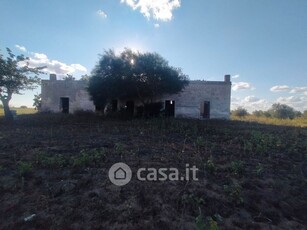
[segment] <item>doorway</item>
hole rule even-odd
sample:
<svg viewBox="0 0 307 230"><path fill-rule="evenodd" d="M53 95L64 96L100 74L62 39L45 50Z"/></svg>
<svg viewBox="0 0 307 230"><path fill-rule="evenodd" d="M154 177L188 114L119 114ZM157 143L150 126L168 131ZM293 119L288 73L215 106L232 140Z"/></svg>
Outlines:
<svg viewBox="0 0 307 230"><path fill-rule="evenodd" d="M112 106L112 112L116 112L117 111L118 101L116 100L112 100L112 104L111 102Z"/></svg>
<svg viewBox="0 0 307 230"><path fill-rule="evenodd" d="M132 101L126 101L126 110L128 115L133 116L134 114L134 101L130 100Z"/></svg>
<svg viewBox="0 0 307 230"><path fill-rule="evenodd" d="M69 98L67 97L61 97L60 100L60 108L62 113L68 114L69 112Z"/></svg>
<svg viewBox="0 0 307 230"><path fill-rule="evenodd" d="M175 101L173 100L166 100L165 103L165 116L170 117L174 117L175 113Z"/></svg>
<svg viewBox="0 0 307 230"><path fill-rule="evenodd" d="M203 106L204 104L203 111L203 118L208 119L210 118L210 101L204 101L204 102Z"/></svg>

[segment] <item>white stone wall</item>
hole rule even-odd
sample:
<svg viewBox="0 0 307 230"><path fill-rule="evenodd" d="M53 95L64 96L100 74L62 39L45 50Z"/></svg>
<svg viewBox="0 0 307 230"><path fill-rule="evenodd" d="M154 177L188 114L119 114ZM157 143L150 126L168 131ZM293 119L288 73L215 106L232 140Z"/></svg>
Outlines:
<svg viewBox="0 0 307 230"><path fill-rule="evenodd" d="M171 100L175 101L175 117L185 117L201 119L203 118L203 107L204 101L210 101L210 118L226 119L230 119L230 107L231 87L231 83L227 82L201 81L191 81L189 85L180 93L175 95L168 95L163 97L163 101L167 100Z"/></svg>
<svg viewBox="0 0 307 230"><path fill-rule="evenodd" d="M61 112L60 99L62 97L69 97L69 112L72 113L78 110L84 110L95 111L95 107L93 103L90 99L88 92L86 90L86 81L64 80L43 80L41 89L42 97L42 101L41 112Z"/></svg>
<svg viewBox="0 0 307 230"><path fill-rule="evenodd" d="M167 95L156 101L160 101L165 102L165 100L171 100L175 101L175 117L186 117L190 118L203 119L203 107L204 101L210 101L210 118L230 119L230 115L231 81L190 81L189 85L180 93L173 95ZM61 97L69 97L69 112L72 113L77 110L86 110L95 111L95 107L89 96L88 92L86 90L86 81L66 80L42 80L42 104L41 111L61 112L60 101ZM118 107L122 104L125 105L125 101L119 102ZM140 104L135 99L134 101L136 106Z"/></svg>

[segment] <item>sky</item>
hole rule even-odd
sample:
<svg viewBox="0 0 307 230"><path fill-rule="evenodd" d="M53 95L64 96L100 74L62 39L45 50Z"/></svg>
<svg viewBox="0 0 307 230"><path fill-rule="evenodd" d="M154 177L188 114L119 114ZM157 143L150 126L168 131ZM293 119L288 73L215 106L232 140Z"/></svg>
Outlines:
<svg viewBox="0 0 307 230"><path fill-rule="evenodd" d="M77 79L84 74L90 74L103 52L111 48L120 53L125 47L144 52L156 52L163 56L173 67L180 67L191 80L223 80L225 74L232 74L231 109L242 106L250 111L268 109L274 103L286 104L302 111L307 110L307 0L259 0L255 1L243 0L94 0L87 1L81 0L0 0L0 48L2 54L6 54L5 47L9 48L16 54L23 54L29 57L31 66L47 66L46 75L41 75L41 79L49 79L49 73L55 73L62 77L70 73ZM14 95L10 106L32 106L34 95L40 92L40 87L35 90L23 92L23 95Z"/></svg>

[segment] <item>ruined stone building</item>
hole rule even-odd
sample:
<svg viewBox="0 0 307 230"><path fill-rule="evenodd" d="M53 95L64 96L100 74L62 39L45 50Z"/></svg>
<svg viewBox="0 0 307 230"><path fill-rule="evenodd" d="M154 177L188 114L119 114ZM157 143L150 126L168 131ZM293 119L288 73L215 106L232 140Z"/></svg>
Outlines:
<svg viewBox="0 0 307 230"><path fill-rule="evenodd" d="M164 103L164 108L168 115L176 117L182 117L202 119L214 118L229 119L230 115L231 86L230 75L226 75L225 74L224 81L204 81L198 80L194 81L190 81L189 85L181 92L177 94L163 96L160 101ZM50 80L42 80L41 92L42 96L41 112L52 112L73 113L78 110L91 111L95 111L95 107L86 89L87 83L86 81L78 80L57 80L57 79L55 74L50 74ZM130 100L117 102L116 100L112 102L112 107L116 110L123 106L125 107L135 114L138 103L137 101Z"/></svg>

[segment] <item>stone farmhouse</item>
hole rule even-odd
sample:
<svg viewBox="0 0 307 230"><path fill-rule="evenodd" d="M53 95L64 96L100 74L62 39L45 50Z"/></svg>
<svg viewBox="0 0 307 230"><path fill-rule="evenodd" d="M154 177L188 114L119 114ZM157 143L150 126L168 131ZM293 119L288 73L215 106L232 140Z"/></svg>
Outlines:
<svg viewBox="0 0 307 230"><path fill-rule="evenodd" d="M165 111L169 116L189 118L204 119L214 118L215 119L230 119L230 113L231 87L230 75L224 75L224 81L206 81L200 80L190 81L189 85L180 93L172 95L166 95L159 99L163 104ZM95 106L91 100L86 88L86 81L78 80L57 80L57 76L54 74L50 74L50 80L42 80L41 92L42 96L41 112L48 112L73 113L76 111L84 110L85 111L94 111L96 110ZM126 99L128 100L113 100L111 104L112 110L115 111L123 107L125 108L133 114L136 114L136 108L140 103L136 100Z"/></svg>

